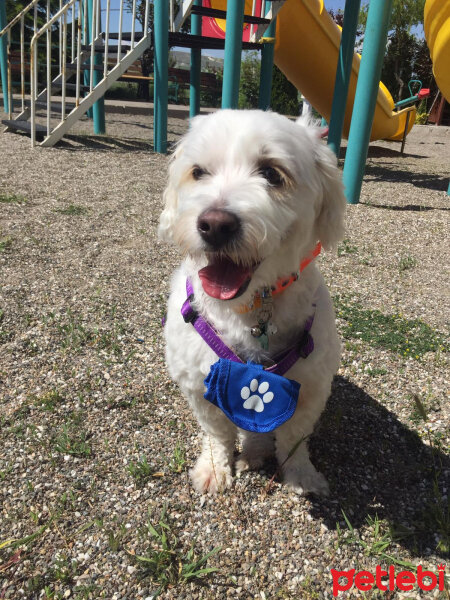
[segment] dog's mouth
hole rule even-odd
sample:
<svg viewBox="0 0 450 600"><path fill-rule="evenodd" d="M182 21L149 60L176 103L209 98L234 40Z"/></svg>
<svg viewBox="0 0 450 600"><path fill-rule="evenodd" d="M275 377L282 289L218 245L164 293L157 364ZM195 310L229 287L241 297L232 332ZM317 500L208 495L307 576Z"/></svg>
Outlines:
<svg viewBox="0 0 450 600"><path fill-rule="evenodd" d="M229 300L241 296L246 290L251 280L253 273L257 266L257 264L250 267L236 264L230 259L226 257L218 257L212 256L209 261L209 264L198 272L205 293L214 298L222 300Z"/></svg>

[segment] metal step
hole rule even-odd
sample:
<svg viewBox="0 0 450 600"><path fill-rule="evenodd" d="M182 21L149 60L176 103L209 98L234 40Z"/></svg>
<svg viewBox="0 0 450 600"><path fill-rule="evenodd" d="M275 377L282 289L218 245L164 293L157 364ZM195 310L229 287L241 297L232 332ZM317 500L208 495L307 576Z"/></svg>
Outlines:
<svg viewBox="0 0 450 600"><path fill-rule="evenodd" d="M176 46L190 48L213 49L225 49L225 39L216 38L204 36L193 35L180 32L169 32L169 46ZM241 47L245 50L252 50L261 49L261 44L250 42L243 42Z"/></svg>
<svg viewBox="0 0 450 600"><path fill-rule="evenodd" d="M226 19L227 11L216 9L193 5L191 9L191 14L195 14L207 17L210 17L222 19ZM268 19L253 16L249 15L244 15L244 22L250 24L264 24L269 25L271 21Z"/></svg>
<svg viewBox="0 0 450 600"><path fill-rule="evenodd" d="M132 37L132 32L122 32L121 36L121 40L124 41L131 41ZM139 41L144 37L144 33L142 31L139 31L135 32L134 37L135 42ZM114 39L116 40L119 39L119 35L118 31L113 33L109 33L108 39ZM107 35L103 32L101 35L104 39Z"/></svg>
<svg viewBox="0 0 450 600"><path fill-rule="evenodd" d="M72 90L76 91L77 87L77 85L73 83L66 83L65 85L66 89ZM81 93L82 92L89 92L91 87L83 85L80 84L79 88ZM56 82L58 83L53 83L52 86L54 88L61 88L63 87L62 82Z"/></svg>
<svg viewBox="0 0 450 600"><path fill-rule="evenodd" d="M66 63L66 70L71 72L70 76L72 76L75 71L76 73L77 67L77 66L72 63L68 63L67 65ZM85 63L80 65L80 71L82 71L91 70L91 66L90 63L88 64ZM92 70L96 71L99 71L103 73L104 69L104 65L93 65L93 66Z"/></svg>
<svg viewBox="0 0 450 600"><path fill-rule="evenodd" d="M10 130L23 131L31 135L31 123L28 121L21 121L2 119L2 123ZM36 130L36 135L40 137L45 137L47 134L47 127L39 124L35 124Z"/></svg>
<svg viewBox="0 0 450 600"><path fill-rule="evenodd" d="M113 54L117 55L120 47L120 53L125 53L131 50L131 45L113 46L108 45L108 54ZM102 45L103 46L95 46L95 54L104 54L106 50L106 46ZM83 45L82 50L90 52L91 48L89 45Z"/></svg>
<svg viewBox="0 0 450 600"><path fill-rule="evenodd" d="M50 104L50 112L56 112L61 113L62 111L62 103L54 103L54 102ZM68 102L65 106L65 112L69 113L70 112L74 109L76 105L72 102ZM46 102L35 102L35 106L38 108L44 108L46 111L48 106Z"/></svg>

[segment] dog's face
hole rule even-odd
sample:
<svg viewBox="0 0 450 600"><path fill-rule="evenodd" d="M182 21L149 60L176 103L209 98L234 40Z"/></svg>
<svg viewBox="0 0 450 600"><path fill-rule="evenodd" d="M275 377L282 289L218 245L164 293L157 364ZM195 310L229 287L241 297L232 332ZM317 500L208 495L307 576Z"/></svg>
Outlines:
<svg viewBox="0 0 450 600"><path fill-rule="evenodd" d="M297 270L300 259L306 255L319 240L326 249L332 246L342 237L345 202L341 180L334 156L319 139L318 129L299 123L295 123L277 114L268 112L223 110L209 115L195 118L190 129L178 146L169 169L169 181L165 194L165 208L161 216L159 230L161 237L174 242L195 261L204 290L210 296L223 300L236 298L252 287L253 279L260 285L266 271L269 285L273 278Z"/></svg>

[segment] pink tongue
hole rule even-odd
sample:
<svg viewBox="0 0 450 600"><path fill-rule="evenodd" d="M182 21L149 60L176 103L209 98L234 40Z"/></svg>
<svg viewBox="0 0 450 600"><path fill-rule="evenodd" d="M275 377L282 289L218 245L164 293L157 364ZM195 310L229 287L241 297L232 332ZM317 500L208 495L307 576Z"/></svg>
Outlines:
<svg viewBox="0 0 450 600"><path fill-rule="evenodd" d="M228 260L224 259L220 259L205 267L198 272L205 293L212 297L223 300L228 300L234 298L240 289L251 276L251 270L245 267L239 266Z"/></svg>

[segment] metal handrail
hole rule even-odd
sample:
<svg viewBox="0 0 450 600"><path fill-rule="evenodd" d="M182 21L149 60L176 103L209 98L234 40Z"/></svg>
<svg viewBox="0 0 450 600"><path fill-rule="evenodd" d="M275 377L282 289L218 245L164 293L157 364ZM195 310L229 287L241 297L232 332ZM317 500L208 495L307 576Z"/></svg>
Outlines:
<svg viewBox="0 0 450 600"><path fill-rule="evenodd" d="M0 32L0 37L1 37L6 33L11 30L12 27L18 23L21 19L23 17L34 7L41 1L39 0L32 0L32 2L19 13L14 18L11 22L6 25Z"/></svg>

